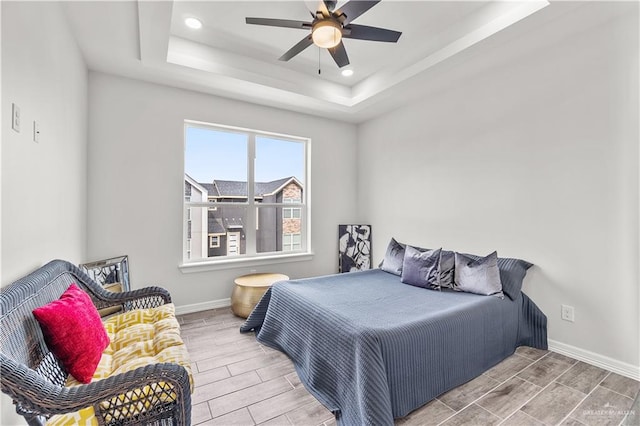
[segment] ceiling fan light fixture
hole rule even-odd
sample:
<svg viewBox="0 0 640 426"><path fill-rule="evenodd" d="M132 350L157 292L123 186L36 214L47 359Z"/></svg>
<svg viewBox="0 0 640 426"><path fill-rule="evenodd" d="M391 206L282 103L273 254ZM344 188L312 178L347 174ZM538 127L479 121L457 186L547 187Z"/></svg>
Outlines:
<svg viewBox="0 0 640 426"><path fill-rule="evenodd" d="M311 29L311 34L307 33L305 37L288 50L278 60L283 61L288 61L312 45L326 49L340 69L350 64L345 46L342 42L343 37L351 39L396 43L402 33L384 28L365 26L351 23L354 20L380 2L380 0L348 0L337 11L335 8L338 2L331 0L320 0L317 9L311 11L312 21L250 17L244 18L247 24L307 30Z"/></svg>
<svg viewBox="0 0 640 426"><path fill-rule="evenodd" d="M312 40L315 45L321 48L332 48L338 45L341 41L342 36L341 27L338 23L328 19L317 22L312 29Z"/></svg>

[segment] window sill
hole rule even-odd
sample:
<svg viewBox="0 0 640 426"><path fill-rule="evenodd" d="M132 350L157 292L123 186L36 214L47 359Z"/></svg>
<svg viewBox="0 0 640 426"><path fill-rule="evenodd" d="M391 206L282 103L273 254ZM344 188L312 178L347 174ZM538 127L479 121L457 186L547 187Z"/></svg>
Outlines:
<svg viewBox="0 0 640 426"><path fill-rule="evenodd" d="M293 262L308 261L312 260L314 255L312 252L303 252L305 253L283 254L251 257L247 257L219 260L214 260L196 261L188 263L181 263L178 266L182 273L192 273L249 267Z"/></svg>

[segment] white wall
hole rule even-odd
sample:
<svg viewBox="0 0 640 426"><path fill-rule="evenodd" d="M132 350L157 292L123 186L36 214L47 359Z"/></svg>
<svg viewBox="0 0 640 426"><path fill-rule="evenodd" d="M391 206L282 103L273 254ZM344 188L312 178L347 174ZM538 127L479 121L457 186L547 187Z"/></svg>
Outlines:
<svg viewBox="0 0 640 426"><path fill-rule="evenodd" d="M355 220L356 198L356 133L354 125L143 82L91 72L89 79L89 189L88 258L97 259L122 254L129 254L132 287L137 288L151 284L161 285L170 291L177 306L181 306L229 298L235 277L255 269L259 272L270 270L298 277L337 272L337 225ZM183 160L183 124L185 119L224 124L312 138L312 227L311 231L315 258L311 261L209 272L184 274L177 268L182 260L182 204L184 195Z"/></svg>
<svg viewBox="0 0 640 426"><path fill-rule="evenodd" d="M441 247L484 255L496 249L501 256L523 258L535 264L526 278L524 290L549 317L549 339L616 360L638 370L640 325L638 298L639 227L638 204L638 6L627 2L631 14L586 30L576 13L537 26L525 36L504 43L487 55L468 55L468 61L460 64L469 77L444 92L433 90L431 96L361 125L358 130L359 210L362 221L371 223L376 232L374 250L376 262L382 258L389 237L427 247ZM575 323L560 320L561 303L575 306Z"/></svg>
<svg viewBox="0 0 640 426"><path fill-rule="evenodd" d="M4 114L2 122L1 195L2 199L1 232L2 257L1 284L6 285L54 258L63 258L77 263L85 259L86 239L86 182L87 88L88 74L83 60L58 3L2 2L2 110ZM16 424L22 418L16 416L14 408L3 393L1 425ZM12 103L16 103L21 107L22 120L20 134L12 130L10 120ZM32 141L32 122L37 119L41 131L40 144Z"/></svg>
<svg viewBox="0 0 640 426"><path fill-rule="evenodd" d="M87 70L76 44L69 31L64 17L57 3L2 2L3 13L2 20L2 102L4 111L11 111L11 104L16 102L21 107L22 121L20 134L13 131L8 120L2 129L2 284L6 284L56 257L78 262L85 258L86 186L87 87ZM33 120L39 121L41 134L39 143L32 142Z"/></svg>

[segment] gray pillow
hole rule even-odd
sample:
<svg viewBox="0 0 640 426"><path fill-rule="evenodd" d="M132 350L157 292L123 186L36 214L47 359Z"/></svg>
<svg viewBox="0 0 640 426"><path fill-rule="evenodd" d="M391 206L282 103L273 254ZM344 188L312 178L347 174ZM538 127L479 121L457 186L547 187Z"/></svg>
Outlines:
<svg viewBox="0 0 640 426"><path fill-rule="evenodd" d="M498 257L498 266L500 273L500 277L502 284L502 290L510 299L515 301L521 292L523 280L526 275L528 269L534 265L521 259L513 258L502 258ZM465 254L468 257L477 260L481 258L480 256Z"/></svg>
<svg viewBox="0 0 640 426"><path fill-rule="evenodd" d="M386 251L385 256L380 266L383 271L388 272L400 276L402 272L404 256L405 254L405 245L397 242L394 238L391 238Z"/></svg>
<svg viewBox="0 0 640 426"><path fill-rule="evenodd" d="M440 286L447 288L454 288L454 280L455 258L453 251L448 251L442 250L439 269L440 269Z"/></svg>
<svg viewBox="0 0 640 426"><path fill-rule="evenodd" d="M440 287L450 288L454 288L454 269L455 265L454 252L450 251L442 250L439 268L440 273L439 279L439 283ZM413 247L422 252L429 251L430 249L418 247ZM400 243L399 244L404 246L404 244Z"/></svg>
<svg viewBox="0 0 640 426"><path fill-rule="evenodd" d="M440 274L439 270L441 249L431 250L423 252L416 248L407 245L405 249L401 278L402 282L410 285L435 290L440 290L439 278Z"/></svg>
<svg viewBox="0 0 640 426"><path fill-rule="evenodd" d="M493 295L504 298L498 265L498 257L496 251L484 257L476 260L460 253L455 252L454 290L483 295Z"/></svg>

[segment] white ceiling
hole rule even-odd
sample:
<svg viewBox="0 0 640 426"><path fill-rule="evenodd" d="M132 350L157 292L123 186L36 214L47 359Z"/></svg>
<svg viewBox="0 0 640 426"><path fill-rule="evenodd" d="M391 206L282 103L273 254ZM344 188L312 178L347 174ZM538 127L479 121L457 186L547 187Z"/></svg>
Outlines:
<svg viewBox="0 0 640 426"><path fill-rule="evenodd" d="M384 0L355 20L356 24L383 27L403 32L398 43L382 43L348 39L344 41L355 75L345 78L327 52L312 46L288 62L277 61L279 57L308 33L304 30L244 24L245 17L277 18L310 21L309 11L317 4L312 1L143 1L67 2L64 7L74 34L90 69L282 108L354 122L358 122L388 111L408 96L415 96L420 90L419 82L440 65L455 63L461 52L480 48L476 47L507 28L520 25L548 4L546 0L512 1L402 1ZM195 16L203 22L203 29L193 30L184 26L184 17ZM318 76L318 56L322 72Z"/></svg>
<svg viewBox="0 0 640 426"><path fill-rule="evenodd" d="M293 70L313 80L320 79L351 87L373 74L391 65L405 66L425 57L456 36L450 28L457 26L459 35L467 31L479 9L487 6L488 2L414 2L409 5L405 3L385 1L380 3L359 17L354 23L379 27L388 27L403 33L398 43L383 43L346 39L344 43L351 62L350 68L357 72L348 79L341 76L340 71L326 50L312 46L287 63L279 62L278 57L309 34L308 30L246 25L245 20L246 16L311 21L310 8L314 10L318 5L314 2L293 1L283 2L243 2L239 8L238 2L175 2L172 10L171 35L205 45L219 51L250 57L281 68L281 72ZM201 17L204 24L202 30L192 30L185 26L183 19L190 16ZM322 74L318 77L319 52ZM411 6L411 13L407 13L407 6Z"/></svg>

